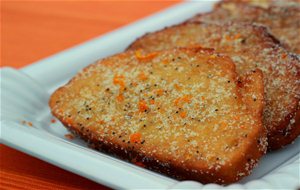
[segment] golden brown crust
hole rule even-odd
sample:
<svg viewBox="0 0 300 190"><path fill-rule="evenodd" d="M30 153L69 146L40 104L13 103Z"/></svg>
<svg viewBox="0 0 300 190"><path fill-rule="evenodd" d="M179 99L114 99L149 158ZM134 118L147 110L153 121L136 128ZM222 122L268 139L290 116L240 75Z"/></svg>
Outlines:
<svg viewBox="0 0 300 190"><path fill-rule="evenodd" d="M215 8L212 12L204 14L199 14L188 21L192 22L196 21L215 22L246 22L260 24L267 26L272 34L281 41L285 48L295 53L300 53L300 40L299 36L300 30L300 6L279 6L273 5L266 8L259 7L257 6L253 6L247 2L243 1L221 1L220 3L216 4Z"/></svg>
<svg viewBox="0 0 300 190"><path fill-rule="evenodd" d="M268 134L269 144L268 143L269 149L270 150L274 150L282 148L286 145L289 144L293 143L293 142L300 134L300 110L298 107L297 111L290 113L280 125L277 130L272 133Z"/></svg>
<svg viewBox="0 0 300 190"><path fill-rule="evenodd" d="M299 134L298 126L290 127L294 124L289 125L292 117L297 112L298 108L300 93L300 70L299 68L300 62L296 55L291 54L281 47L277 40L273 36L268 33L266 28L261 26L255 26L245 23L236 23L218 24L199 22L185 23L175 26L169 27L160 31L148 34L138 39L129 46L128 50L142 49L148 51L167 49L179 46L198 46L215 48L217 52L225 53L231 57L235 62L239 73L243 73L253 69L258 68L262 70L264 74L266 106L264 112L264 125L268 130L269 138L269 151L286 145L294 140ZM282 135L285 128L292 128L290 135Z"/></svg>
<svg viewBox="0 0 300 190"><path fill-rule="evenodd" d="M139 52L128 52L109 57L86 68L63 87L58 89L51 97L49 104L53 114L68 128L90 143L93 147L136 163L143 164L147 168L181 179L192 179L207 183L213 182L221 184L231 183L249 174L260 158L266 151L266 134L262 124L263 90L262 74L258 69L253 73L242 76L239 80L233 62L226 56L214 53L213 50L197 48L189 49L182 48L166 51L153 52L146 54ZM119 100L121 88L123 99ZM138 81L132 80L138 77ZM255 102L252 97L256 97Z"/></svg>

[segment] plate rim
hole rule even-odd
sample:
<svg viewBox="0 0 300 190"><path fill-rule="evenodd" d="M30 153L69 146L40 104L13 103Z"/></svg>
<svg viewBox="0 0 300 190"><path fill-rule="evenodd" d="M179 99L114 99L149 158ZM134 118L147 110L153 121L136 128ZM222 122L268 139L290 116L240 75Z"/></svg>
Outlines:
<svg viewBox="0 0 300 190"><path fill-rule="evenodd" d="M91 55L85 51L96 46L101 43L108 43L110 39L114 38L121 32L126 32L131 30L135 27L145 23L145 22L153 26L153 20L166 16L166 18L171 17L174 12L184 8L192 8L191 2L183 2L169 8L153 15L140 20L129 25L92 39L84 43L58 53L29 65L19 70L36 80L45 74L40 70L47 70L51 68L55 70L60 69L62 62L64 67L68 65L61 60L67 59L69 60L71 56L75 55L79 52L83 52L86 53L85 58ZM28 136L37 133L28 128L24 130L22 125L6 121L1 120L1 125L0 129L1 143L2 143L38 158L62 168L107 186L114 188L123 188L125 187L116 183L105 181L88 174L63 165L56 160L56 162L48 159L42 155L34 150L26 143L27 149L24 143L25 142L17 141L9 135L3 133L16 134L20 136ZM276 187L267 181L255 180L249 182L245 184L240 184L236 183L225 187L211 184L205 185L199 184L201 183L194 184L194 182L179 182L170 178L160 175L158 176L167 179L161 180L156 179L156 182L161 184L160 188L167 188L190 187L191 183L193 187L208 189L213 188L219 189L224 188L239 188L246 189L255 187L258 184L268 188ZM298 163L299 159L284 167L282 172L281 178L285 178L290 177L286 168L290 167ZM95 54L92 57L84 61L84 63L80 63L80 67L83 67L95 60ZM74 146L68 146L72 143L68 144L63 144L62 147L67 148L74 149ZM135 166L133 170L146 172L142 169ZM125 188L133 188L137 186L128 184ZM46 82L54 84L59 79ZM75 69L69 74L72 75L79 69ZM43 143L47 143L48 140L42 139ZM300 156L300 149L296 156ZM5 68L1 68L1 72L5 70ZM206 4L211 4L215 2L210 2ZM173 23L169 23L166 25L170 25ZM23 131L23 135L19 132ZM111 157L108 159L116 159ZM38 141L38 136L35 137ZM130 164L131 168L134 165ZM71 59L79 58L75 56L76 57ZM205 6L205 2L204 4L201 6ZM185 11L181 11L182 14ZM138 33L134 34L138 36ZM42 82L42 85L46 84ZM127 166L129 163L125 163ZM300 187L300 181L298 185Z"/></svg>

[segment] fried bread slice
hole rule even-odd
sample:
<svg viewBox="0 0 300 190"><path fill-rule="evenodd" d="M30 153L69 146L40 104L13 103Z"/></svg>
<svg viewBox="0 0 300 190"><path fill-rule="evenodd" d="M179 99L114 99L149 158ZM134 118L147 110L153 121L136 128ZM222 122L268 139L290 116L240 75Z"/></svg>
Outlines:
<svg viewBox="0 0 300 190"><path fill-rule="evenodd" d="M224 24L193 22L195 23L186 23L164 29L160 31L148 34L138 39L132 43L128 50L133 50L142 49L145 51L150 51L173 48L173 47L198 46L215 48L217 52L225 53L233 59L240 74L258 68L262 70L264 74L265 93L266 103L264 111L264 124L268 131L268 136L269 150L278 149L294 141L296 137L300 134L299 117L300 79L300 73L299 69L300 61L295 55L291 54L281 47L277 40L268 33L266 28L262 26L255 26L251 24L241 23L230 23Z"/></svg>
<svg viewBox="0 0 300 190"><path fill-rule="evenodd" d="M243 1L222 1L217 4L212 12L204 14L199 14L194 17L189 21L222 22L228 22L232 21L237 22L247 22L265 25L268 27L270 33L278 39L284 46L284 47L293 52L300 54L300 6L277 6L273 5L266 8L255 6Z"/></svg>
<svg viewBox="0 0 300 190"><path fill-rule="evenodd" d="M49 104L53 114L69 129L91 143L92 147L112 154L159 172L181 179L193 179L205 183L214 183L226 184L236 181L249 174L260 158L265 153L267 145L266 133L262 124L263 96L263 81L261 71L257 70L239 77L235 70L235 65L229 57L215 53L210 49L193 48L195 49L176 49L165 51L152 52L146 55L140 52L127 52L103 59L89 66L79 73L66 85L55 91L50 98ZM252 97L256 97L255 102Z"/></svg>

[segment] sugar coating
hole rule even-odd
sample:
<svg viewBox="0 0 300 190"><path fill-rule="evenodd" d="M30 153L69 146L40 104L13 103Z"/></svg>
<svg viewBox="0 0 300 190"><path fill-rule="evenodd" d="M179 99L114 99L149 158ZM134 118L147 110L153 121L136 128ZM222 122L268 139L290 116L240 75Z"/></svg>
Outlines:
<svg viewBox="0 0 300 190"><path fill-rule="evenodd" d="M68 126L75 128L84 133L92 135L91 139L96 139L100 142L122 147L125 152L134 150L149 158L154 158L163 165L167 166L170 164L182 167L189 171L200 172L210 169L219 170L224 166L233 165L232 160L248 159L246 170L238 173L238 178L249 174L255 163L248 147L253 145L263 154L266 150L267 143L263 132L260 113L255 114L244 102L234 64L228 57L222 55L204 51L184 50L173 50L173 51L150 53L132 52L122 54L104 59L86 68L74 77L71 82L52 95L53 104L50 103L54 114ZM249 91L252 104L262 105L263 97L260 93ZM209 172L212 176L215 172ZM254 102L253 96L257 97ZM237 154L242 156L237 158ZM220 182L225 180L220 178Z"/></svg>
<svg viewBox="0 0 300 190"><path fill-rule="evenodd" d="M163 30L143 36L130 46L128 50L141 49L148 51L167 49L174 47L197 46L214 48L219 52L225 53L231 57L236 64L238 72L241 74L257 68L263 71L264 77L265 96L264 123L269 132L271 138L273 133L277 133L279 128L281 129L285 127L285 122L288 117L295 117L295 112L299 109L300 89L300 63L299 58L295 55L290 53L280 46L274 38L270 36L266 29L261 26L255 26L250 24L236 23L219 24L207 23L191 22L167 28ZM270 142L283 146L280 141L277 141L270 138Z"/></svg>
<svg viewBox="0 0 300 190"><path fill-rule="evenodd" d="M205 14L201 14L192 18L191 21L199 21L222 22L227 22L231 21L238 22L245 22L254 23L262 25L267 26L271 34L275 36L289 51L300 54L300 40L299 36L300 32L300 6L299 2L291 6L284 6L272 5L266 8L259 7L253 6L246 2L220 1L212 12ZM286 0L283 4L289 4Z"/></svg>

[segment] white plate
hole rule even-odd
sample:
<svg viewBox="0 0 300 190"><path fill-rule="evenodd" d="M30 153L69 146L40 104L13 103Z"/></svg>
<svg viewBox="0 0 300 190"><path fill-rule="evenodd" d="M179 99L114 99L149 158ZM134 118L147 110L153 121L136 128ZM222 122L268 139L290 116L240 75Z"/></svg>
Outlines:
<svg viewBox="0 0 300 190"><path fill-rule="evenodd" d="M146 32L152 31L181 22L199 12L209 11L214 2L210 1L185 2L125 27L40 61L20 70L5 68L1 70L1 141L7 145L48 162L97 182L113 188L152 188L163 189L178 188L217 189L221 188L232 189L244 189L269 188L294 189L300 186L299 172L300 138L293 144L281 150L270 153L264 157L252 174L239 182L225 187L214 184L203 185L197 182L189 181L180 182L175 180L101 153L88 148L84 142L78 139L67 140L64 136L68 131L58 122L53 125L50 121L52 117L48 105L49 94L72 77L77 71L96 60L122 51L135 39ZM33 122L33 127L21 125L22 120Z"/></svg>

